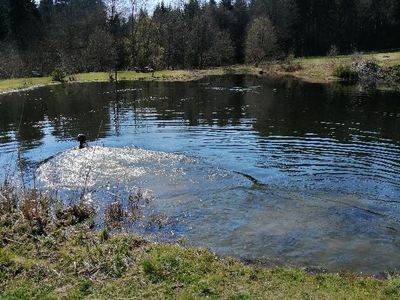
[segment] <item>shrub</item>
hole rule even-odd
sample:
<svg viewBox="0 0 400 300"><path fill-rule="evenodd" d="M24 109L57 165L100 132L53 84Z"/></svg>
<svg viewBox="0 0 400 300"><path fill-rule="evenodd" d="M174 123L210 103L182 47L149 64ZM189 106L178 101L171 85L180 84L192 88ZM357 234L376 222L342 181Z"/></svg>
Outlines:
<svg viewBox="0 0 400 300"><path fill-rule="evenodd" d="M94 207L90 205L80 202L79 204L75 204L69 207L64 208L60 208L55 211L55 215L57 219L60 226L64 226L73 225L85 222L91 218L93 218L96 212Z"/></svg>
<svg viewBox="0 0 400 300"><path fill-rule="evenodd" d="M335 57L339 55L339 51L336 45L332 45L330 49L327 54L330 57Z"/></svg>
<svg viewBox="0 0 400 300"><path fill-rule="evenodd" d="M31 190L26 192L20 202L20 210L25 220L28 221L31 231L32 235L41 235L45 234L45 230L47 226L50 222L50 207L49 200L35 190Z"/></svg>
<svg viewBox="0 0 400 300"><path fill-rule="evenodd" d="M337 67L334 72L333 75L339 78L348 82L354 82L358 81L359 77L357 72L353 70L350 66L343 66L343 65Z"/></svg>
<svg viewBox="0 0 400 300"><path fill-rule="evenodd" d="M0 186L0 215L4 215L8 213L12 213L17 207L17 203L18 201L17 196L16 189L6 181L1 185Z"/></svg>
<svg viewBox="0 0 400 300"><path fill-rule="evenodd" d="M302 69L302 66L297 62L295 62L295 58L293 54L289 54L285 59L283 63L281 64L281 68L286 72L294 72Z"/></svg>
<svg viewBox="0 0 400 300"><path fill-rule="evenodd" d="M112 203L111 203L106 206L104 214L105 214L105 220L107 225L111 228L119 228L123 220L124 216L124 209L121 202L120 201L116 201Z"/></svg>
<svg viewBox="0 0 400 300"><path fill-rule="evenodd" d="M56 70L55 68L51 74L52 79L53 81L64 82L64 79L66 75L64 71L62 69L56 68Z"/></svg>

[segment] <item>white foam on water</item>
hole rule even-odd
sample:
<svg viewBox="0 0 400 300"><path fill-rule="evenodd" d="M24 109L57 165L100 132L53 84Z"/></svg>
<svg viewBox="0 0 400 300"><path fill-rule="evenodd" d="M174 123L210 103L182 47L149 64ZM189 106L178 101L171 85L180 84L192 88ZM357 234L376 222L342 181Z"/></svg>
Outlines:
<svg viewBox="0 0 400 300"><path fill-rule="evenodd" d="M43 163L38 169L38 178L46 187L54 189L59 188L74 190L75 189L114 186L125 184L135 184L140 185L150 181L154 181L154 177L161 178L165 181L172 183L186 175L183 166L193 163L192 159L179 154L160 152L134 148L112 148L95 146L82 149L71 149Z"/></svg>
<svg viewBox="0 0 400 300"><path fill-rule="evenodd" d="M366 272L373 270L384 269L385 264L397 266L400 256L398 249L398 234L400 227L397 217L399 210L397 203L387 207L356 194L337 193L333 194L305 189L295 189L253 182L245 175L219 169L183 155L128 147L124 148L93 147L85 149L72 149L46 161L38 168L38 178L48 189L63 190L77 190L87 187L91 188L88 198L96 204L104 199L96 196L96 191L116 191L129 192L137 188L149 195L153 190L155 198L144 207L144 219L156 214L166 216L171 224L166 230L186 237L197 245L209 247L219 254L250 258L279 258L302 265L315 264L336 271L351 265L352 270ZM388 248L393 254L383 261L377 259L387 253Z"/></svg>

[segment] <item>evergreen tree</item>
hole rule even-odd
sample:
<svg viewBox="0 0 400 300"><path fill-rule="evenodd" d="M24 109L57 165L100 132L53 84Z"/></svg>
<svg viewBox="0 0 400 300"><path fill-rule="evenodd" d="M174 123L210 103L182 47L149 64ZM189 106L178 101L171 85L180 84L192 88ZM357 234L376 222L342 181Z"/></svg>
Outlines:
<svg viewBox="0 0 400 300"><path fill-rule="evenodd" d="M231 31L231 38L233 45L235 53L235 61L240 63L244 62L244 47L247 27L249 23L249 10L247 4L245 0L235 0L233 12L235 19L235 23Z"/></svg>
<svg viewBox="0 0 400 300"><path fill-rule="evenodd" d="M4 40L9 37L10 32L9 23L9 9L10 9L8 0L4 1L1 1L0 4L0 41L3 40Z"/></svg>
<svg viewBox="0 0 400 300"><path fill-rule="evenodd" d="M138 12L138 0L0 0L0 48L1 56L0 77L27 75L32 69L39 69L48 74L56 67L61 67L70 72L110 69L110 61L106 59L106 52L114 61L114 68L122 69L130 66L151 64L161 68L196 68L233 63L241 63L246 60L254 62L268 58L271 53L281 52L304 56L315 55L324 55L333 47L343 53L350 53L356 49L363 51L395 49L400 47L400 1L396 0L237 0L207 1L189 0L181 6L173 7L162 2L156 6L154 13ZM257 42L254 26L269 28L269 49ZM124 3L128 6L126 11L122 8Z"/></svg>
<svg viewBox="0 0 400 300"><path fill-rule="evenodd" d="M54 14L54 1L52 0L42 0L40 1L39 10L43 24L44 24L48 27L51 22Z"/></svg>
<svg viewBox="0 0 400 300"><path fill-rule="evenodd" d="M39 12L34 1L32 0L10 0L9 17L9 22L11 37L17 44L21 50L26 50L40 40L42 36L42 26Z"/></svg>

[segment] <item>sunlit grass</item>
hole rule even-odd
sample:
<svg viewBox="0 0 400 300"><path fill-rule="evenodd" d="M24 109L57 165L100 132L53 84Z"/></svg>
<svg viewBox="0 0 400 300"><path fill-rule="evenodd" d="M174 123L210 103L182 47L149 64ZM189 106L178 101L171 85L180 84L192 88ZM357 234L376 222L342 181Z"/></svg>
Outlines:
<svg viewBox="0 0 400 300"><path fill-rule="evenodd" d="M56 201L34 190L20 194L11 184L0 185L0 299L185 299L384 299L400 299L400 277L390 276L384 280L348 273L340 273L308 272L304 269L287 267L263 267L255 265L247 265L235 259L217 257L207 249L189 248L176 244L158 244L147 241L133 234L93 229L93 217L96 212L91 206L81 202L70 207L60 206ZM23 205L27 200L30 205Z"/></svg>
<svg viewBox="0 0 400 300"><path fill-rule="evenodd" d="M279 75L290 75L297 78L312 82L329 82L337 79L333 76L335 68L339 65L343 65L350 64L352 60L351 54L346 56L326 57L314 57L298 58L294 59L294 63L298 64L301 68L292 72L288 72L282 69L281 63L270 64L262 67L266 74ZM258 74L261 69L253 66L243 65L235 65L233 66L214 68L203 70L168 70L156 71L154 74L150 73L137 73L133 71L118 71L118 80L168 81L188 81L200 79L206 76L212 75L235 74ZM57 84L49 77L44 77L40 78L24 78L0 80L0 93L15 90L24 89L37 86L52 84ZM400 65L400 52L390 52L386 53L371 53L361 55L365 59L375 60L380 67L388 67ZM98 81L105 82L110 81L110 75L115 79L114 72L92 72L71 75L66 77L66 82L69 82L69 76L73 81L88 82L94 82Z"/></svg>
<svg viewBox="0 0 400 300"><path fill-rule="evenodd" d="M221 75L225 72L223 68L213 68L215 69L199 70L168 70L156 71L154 74L150 73L137 73L133 71L118 71L118 80L133 80L156 81L187 81L199 79L208 75ZM38 86L52 84L58 84L57 82L53 82L51 77L43 77L41 78L21 78L0 80L0 92L6 92L16 90L25 89ZM110 74L114 80L115 78L115 72L91 72L89 73L83 73L70 75L65 78L66 83L73 81L84 82L105 82L110 81Z"/></svg>
<svg viewBox="0 0 400 300"><path fill-rule="evenodd" d="M154 72L154 74L150 73L137 73L133 71L119 71L117 74L119 80L134 80L157 81L186 81L198 79L204 76L209 75L220 75L224 74L223 68L213 68L215 69L199 70L163 70ZM104 72L93 72L91 73L87 73L77 74L73 75L77 81L110 81L110 74L114 80L115 78L115 72L108 73Z"/></svg>
<svg viewBox="0 0 400 300"><path fill-rule="evenodd" d="M51 83L52 83L52 79L49 77L42 77L40 78L20 78L12 79L0 80L0 92L4 91L8 91L17 89L28 88L34 86L47 85Z"/></svg>
<svg viewBox="0 0 400 300"><path fill-rule="evenodd" d="M375 60L379 65L384 66L393 66L400 65L400 52L389 52L385 53L374 53L362 54L363 59L368 59ZM319 64L326 64L330 62L334 59L341 63L351 62L352 56L350 55L338 55L340 56L330 57L325 56L317 57L312 57L296 58L295 61L304 65Z"/></svg>
<svg viewBox="0 0 400 300"><path fill-rule="evenodd" d="M163 299L167 298L182 299L200 299L204 298L221 299L398 299L400 295L400 279L395 277L383 280L359 276L349 273L338 274L328 273L311 274L300 268L265 268L252 265L246 265L234 259L228 258L216 258L209 250L182 247L177 245L166 245L149 243L133 235L117 234L104 239L101 233L87 232L85 227L70 230L67 237L52 235L45 237L39 237L37 241L27 239L23 245L9 243L0 250L1 280L0 291L4 299L60 298L71 299L93 298L98 299L135 298Z"/></svg>
<svg viewBox="0 0 400 300"><path fill-rule="evenodd" d="M236 66L224 67L201 70L166 70L156 71L154 74L150 73L137 73L133 71L118 71L117 76L118 80L132 80L155 81L188 81L200 79L205 76L214 75L222 75L228 73L255 73L255 68L246 66ZM56 82L52 81L51 77L43 77L41 78L21 78L0 80L0 92L5 92L9 91L29 88L37 86L52 84L59 84ZM97 82L95 81L106 82L110 81L110 74L113 80L115 79L115 72L91 72L89 73L82 73L69 75L65 78L65 82Z"/></svg>
<svg viewBox="0 0 400 300"><path fill-rule="evenodd" d="M279 68L279 65L274 65L270 67L271 71L277 74L289 74L298 78L313 82L328 82L336 80L333 74L336 68L341 65L350 65L352 61L352 55L341 55L343 56L327 57L328 56L320 57L313 57L297 58L293 61L302 67L302 68L292 73L284 72ZM390 67L400 65L400 52L389 52L387 53L374 53L362 54L363 59L373 60L382 67Z"/></svg>

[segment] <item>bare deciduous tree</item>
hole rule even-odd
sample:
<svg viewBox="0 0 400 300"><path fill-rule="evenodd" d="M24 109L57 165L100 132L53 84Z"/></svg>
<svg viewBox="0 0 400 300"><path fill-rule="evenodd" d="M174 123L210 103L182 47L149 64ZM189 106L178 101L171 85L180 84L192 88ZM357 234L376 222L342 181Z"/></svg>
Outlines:
<svg viewBox="0 0 400 300"><path fill-rule="evenodd" d="M265 17L259 17L254 20L250 25L247 36L246 43L246 62L253 63L257 64L272 58L276 55L278 49L277 44L277 39L274 27L269 19Z"/></svg>

